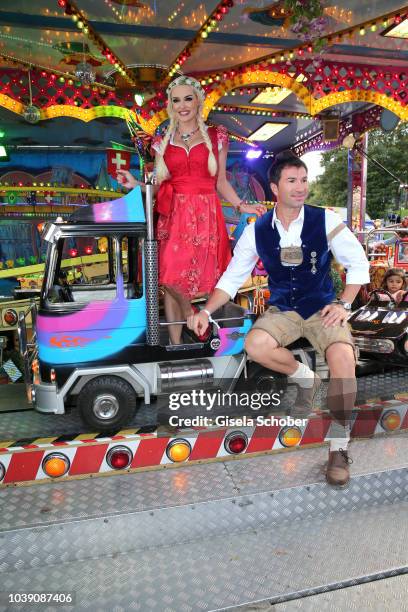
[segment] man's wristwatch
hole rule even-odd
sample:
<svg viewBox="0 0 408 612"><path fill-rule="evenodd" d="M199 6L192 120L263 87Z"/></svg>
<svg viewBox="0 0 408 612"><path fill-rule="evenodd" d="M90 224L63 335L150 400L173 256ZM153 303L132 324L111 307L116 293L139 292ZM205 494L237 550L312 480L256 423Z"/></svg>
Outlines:
<svg viewBox="0 0 408 612"><path fill-rule="evenodd" d="M341 304L346 311L351 311L352 309L352 304L346 301L341 299L337 299L334 303Z"/></svg>

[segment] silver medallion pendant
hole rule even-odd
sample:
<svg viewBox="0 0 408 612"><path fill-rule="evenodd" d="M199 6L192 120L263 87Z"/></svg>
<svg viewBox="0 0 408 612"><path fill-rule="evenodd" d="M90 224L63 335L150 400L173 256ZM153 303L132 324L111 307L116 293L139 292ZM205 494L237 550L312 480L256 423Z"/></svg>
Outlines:
<svg viewBox="0 0 408 612"><path fill-rule="evenodd" d="M311 255L310 261L311 265L311 273L316 275L317 271L316 265L317 261L317 252L312 250Z"/></svg>

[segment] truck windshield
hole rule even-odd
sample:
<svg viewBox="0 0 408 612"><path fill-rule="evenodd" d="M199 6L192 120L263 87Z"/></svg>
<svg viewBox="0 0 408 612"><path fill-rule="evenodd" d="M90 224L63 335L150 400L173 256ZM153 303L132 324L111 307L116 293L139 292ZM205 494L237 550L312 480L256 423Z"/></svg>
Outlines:
<svg viewBox="0 0 408 612"><path fill-rule="evenodd" d="M118 296L134 299L140 298L143 293L142 256L142 240L136 236L100 236L82 237L62 237L57 244L57 256L55 262L55 269L50 271L52 278L48 286L47 301L52 304L58 303L79 303L104 300L113 300Z"/></svg>

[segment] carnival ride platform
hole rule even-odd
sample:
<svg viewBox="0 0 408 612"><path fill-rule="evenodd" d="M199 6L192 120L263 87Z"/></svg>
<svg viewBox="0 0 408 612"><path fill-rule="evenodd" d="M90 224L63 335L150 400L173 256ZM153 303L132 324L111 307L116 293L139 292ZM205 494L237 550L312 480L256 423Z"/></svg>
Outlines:
<svg viewBox="0 0 408 612"><path fill-rule="evenodd" d="M223 444L231 428L172 431L154 428L155 408L142 405L128 429L108 435L84 432L76 410L60 416L38 414L14 398L12 409L1 413L0 461L6 468L1 490L0 561L0 610L37 610L39 604L8 603L8 593L61 593L74 595L72 605L42 605L41 610L121 610L183 611L236 609L327 610L405 609L408 567L406 515L408 508L408 399L406 369L359 377L357 407L352 419L351 480L346 488L331 488L324 481L331 421L319 408L328 382L323 385L313 414L301 431L301 437L296 447L284 449L277 427L266 434L264 428L242 428L249 440L243 455L230 456ZM68 473L57 480L46 479L41 467L44 456L55 451L66 454L72 464ZM114 471L107 466L106 453L117 444L128 446L134 458L127 471ZM185 464L172 464L165 453L169 441L182 437L190 442L193 451ZM386 430L386 416L392 413L393 432Z"/></svg>
<svg viewBox="0 0 408 612"><path fill-rule="evenodd" d="M0 403L0 448L4 448L3 444L6 440L10 448L10 441L26 442L45 437L70 437L90 435L91 437L100 435L83 431L84 425L75 406L69 406L66 414L60 415L40 414L27 402L25 386L21 384L5 385L1 386ZM357 379L358 389L356 404L358 408L372 407L392 404L408 408L408 370L404 368L396 368L385 370L378 365L376 373L372 373L375 367L372 363L365 366L360 366L361 371L368 372ZM154 430L155 426L157 413L160 409L160 402L154 402L148 406L141 402L136 413L125 432L129 432L143 428ZM318 414L322 414L321 410L327 391L328 381L325 380L316 399L314 418ZM320 370L320 374L323 379L325 373Z"/></svg>
<svg viewBox="0 0 408 612"><path fill-rule="evenodd" d="M408 508L408 437L400 432L394 436L354 441L350 449L354 462L351 467L352 479L345 489L337 489L327 486L323 477L328 448L317 447L242 460L184 466L177 469L132 473L115 477L54 482L46 485L6 488L2 493L0 576L3 592L50 592L73 593L75 605L62 607L44 606L43 610L146 610L159 611L220 610L243 606L247 610L275 608L285 610L343 610L376 608L375 597L382 610L404 609L408 569L406 515ZM37 609L26 605L7 606L3 598L3 610Z"/></svg>

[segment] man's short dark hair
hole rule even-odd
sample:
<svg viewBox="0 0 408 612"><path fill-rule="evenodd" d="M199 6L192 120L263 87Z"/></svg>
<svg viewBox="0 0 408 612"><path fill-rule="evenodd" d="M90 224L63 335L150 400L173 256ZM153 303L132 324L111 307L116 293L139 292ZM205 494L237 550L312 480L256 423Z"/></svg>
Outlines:
<svg viewBox="0 0 408 612"><path fill-rule="evenodd" d="M306 164L290 150L286 150L276 155L274 160L268 171L268 178L269 182L278 185L281 176L282 170L287 167L303 168L308 171Z"/></svg>

